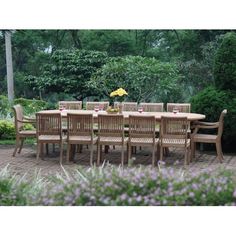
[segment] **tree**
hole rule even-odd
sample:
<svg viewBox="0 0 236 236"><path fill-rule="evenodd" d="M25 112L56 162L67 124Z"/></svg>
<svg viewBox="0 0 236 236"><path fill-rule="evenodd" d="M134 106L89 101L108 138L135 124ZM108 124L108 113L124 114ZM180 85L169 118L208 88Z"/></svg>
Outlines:
<svg viewBox="0 0 236 236"><path fill-rule="evenodd" d="M223 90L230 90L235 91L236 89L236 33L232 32L226 34L225 35L222 42L217 51L215 58L214 68L214 72L215 84L218 89Z"/></svg>
<svg viewBox="0 0 236 236"><path fill-rule="evenodd" d="M31 75L26 78L27 83L30 84L33 89L41 91L45 93L56 92L62 92L67 93L73 95L76 99L81 100L86 97L94 95L97 91L89 90L85 83L90 79L91 75L99 68L106 63L107 59L107 54L104 52L100 52L84 50L56 50L52 55L49 62L41 68L42 72L40 76L35 76Z"/></svg>
<svg viewBox="0 0 236 236"><path fill-rule="evenodd" d="M109 98L109 93L120 87L124 88L128 93L127 100L134 101L159 102L184 101L182 87L180 80L181 77L178 71L176 64L172 63L161 62L153 58L147 58L139 56L127 56L125 57L119 57L113 58L95 73L87 84L88 88L93 91L96 91L98 95Z"/></svg>
<svg viewBox="0 0 236 236"><path fill-rule="evenodd" d="M11 32L9 31L5 31L5 40L6 56L7 74L7 81L8 95L8 99L11 103L13 101L14 97L14 89L13 72L13 66L12 57L11 40Z"/></svg>

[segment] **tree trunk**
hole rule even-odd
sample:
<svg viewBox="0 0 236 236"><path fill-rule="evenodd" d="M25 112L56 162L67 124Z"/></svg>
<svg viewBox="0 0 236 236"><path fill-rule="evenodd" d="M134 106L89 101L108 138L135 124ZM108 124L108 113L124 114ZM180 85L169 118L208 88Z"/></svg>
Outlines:
<svg viewBox="0 0 236 236"><path fill-rule="evenodd" d="M13 74L12 56L11 43L11 32L7 31L5 33L5 42L6 56L7 74L7 81L8 95L8 99L11 103L13 101L14 97L14 91Z"/></svg>

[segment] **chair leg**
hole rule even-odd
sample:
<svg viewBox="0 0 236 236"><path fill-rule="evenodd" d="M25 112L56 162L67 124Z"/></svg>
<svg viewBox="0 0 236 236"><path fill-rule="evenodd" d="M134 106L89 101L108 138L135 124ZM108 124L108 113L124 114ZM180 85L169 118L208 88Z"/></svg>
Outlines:
<svg viewBox="0 0 236 236"><path fill-rule="evenodd" d="M101 156L100 149L100 144L98 144L97 147L97 166L101 165L100 164L100 154Z"/></svg>
<svg viewBox="0 0 236 236"><path fill-rule="evenodd" d="M60 164L62 164L63 156L63 142L61 142L60 145Z"/></svg>
<svg viewBox="0 0 236 236"><path fill-rule="evenodd" d="M130 162L132 149L132 147L129 143L128 146L128 165Z"/></svg>
<svg viewBox="0 0 236 236"><path fill-rule="evenodd" d="M188 165L188 150L189 149L185 148L185 152L184 161L184 166Z"/></svg>
<svg viewBox="0 0 236 236"><path fill-rule="evenodd" d="M160 161L163 161L163 147L160 146Z"/></svg>
<svg viewBox="0 0 236 236"><path fill-rule="evenodd" d="M161 145L157 144L157 157L156 155L157 161L160 159L160 146Z"/></svg>
<svg viewBox="0 0 236 236"><path fill-rule="evenodd" d="M121 150L121 165L123 168L124 164L124 145L122 145Z"/></svg>
<svg viewBox="0 0 236 236"><path fill-rule="evenodd" d="M14 151L12 156L15 157L15 155L19 146L20 140L19 138L16 138L16 142Z"/></svg>
<svg viewBox="0 0 236 236"><path fill-rule="evenodd" d="M93 144L91 144L90 147L90 165L93 166Z"/></svg>
<svg viewBox="0 0 236 236"><path fill-rule="evenodd" d="M69 163L70 159L71 145L69 142L67 145L67 163Z"/></svg>
<svg viewBox="0 0 236 236"><path fill-rule="evenodd" d="M191 160L195 159L195 155L196 143L195 142L191 142L191 156L190 160L193 161Z"/></svg>
<svg viewBox="0 0 236 236"><path fill-rule="evenodd" d="M20 153L22 149L23 145L25 139L23 138L22 137L20 147L18 153Z"/></svg>
<svg viewBox="0 0 236 236"><path fill-rule="evenodd" d="M222 153L221 143L220 142L216 142L216 145L217 157L219 160L221 164L223 159L222 156L223 156Z"/></svg>
<svg viewBox="0 0 236 236"><path fill-rule="evenodd" d="M39 161L39 156L41 152L41 145L38 141L37 146L37 153L36 158L38 164Z"/></svg>
<svg viewBox="0 0 236 236"><path fill-rule="evenodd" d="M152 165L154 168L155 164L155 146L153 146L152 155Z"/></svg>
<svg viewBox="0 0 236 236"><path fill-rule="evenodd" d="M53 153L55 153L55 144L53 142Z"/></svg>

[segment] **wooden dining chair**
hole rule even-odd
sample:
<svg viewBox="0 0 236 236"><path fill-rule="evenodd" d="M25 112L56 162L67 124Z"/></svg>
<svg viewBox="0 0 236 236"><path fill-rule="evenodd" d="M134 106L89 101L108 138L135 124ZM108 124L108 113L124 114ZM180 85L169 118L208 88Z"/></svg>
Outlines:
<svg viewBox="0 0 236 236"><path fill-rule="evenodd" d="M190 113L191 111L191 104L189 103L167 103L167 112L173 112L174 109L177 109L179 112L184 113Z"/></svg>
<svg viewBox="0 0 236 236"><path fill-rule="evenodd" d="M221 139L223 131L224 117L227 113L227 111L226 109L222 111L218 122L202 122L198 121L194 123L194 126L195 128L191 136L191 158L192 160L195 156L196 143L213 143L216 145L217 157L221 163L224 158L223 157L221 142ZM202 134L198 133L199 129L203 129L207 130L212 129L217 129L217 134L213 135L214 134Z"/></svg>
<svg viewBox="0 0 236 236"><path fill-rule="evenodd" d="M187 117L183 117L179 116L178 117L168 116L163 116L161 117L160 138L159 142L160 146L160 159L162 162L163 158L163 148L173 147L180 148L184 148L185 152L184 165L189 164L190 158L190 139L187 138L188 124Z"/></svg>
<svg viewBox="0 0 236 236"><path fill-rule="evenodd" d="M131 156L132 147L141 146L147 146L152 147L152 166L154 166L156 162L155 161L155 151L158 146L159 139L155 137L155 125L156 123L155 116L136 116L130 115L129 118L129 131L128 152L128 160L130 160Z"/></svg>
<svg viewBox="0 0 236 236"><path fill-rule="evenodd" d="M97 151L97 165L101 164L100 163L101 155L102 145L116 145L121 146L121 164L123 167L124 163L124 149L126 144L127 146L128 139L124 134L124 119L123 115L119 115L117 114L113 115L109 114L110 115L106 114L105 115L99 114L98 117L98 130Z"/></svg>
<svg viewBox="0 0 236 236"><path fill-rule="evenodd" d="M39 113L36 113L37 129L36 135L37 139L37 161L39 161L39 156L43 149L43 145L46 144L52 143L53 144L59 144L60 148L60 164L62 164L63 154L63 145L65 140L66 142L66 138L64 135L63 137L62 126L61 112L43 113Z"/></svg>
<svg viewBox="0 0 236 236"><path fill-rule="evenodd" d="M67 160L69 163L70 156L71 146L81 144L90 145L90 164L92 167L93 163L93 147L95 143L96 145L97 139L98 138L94 136L93 127L94 120L93 118L93 114L75 114L67 113L67 122L68 126L67 135Z"/></svg>
<svg viewBox="0 0 236 236"><path fill-rule="evenodd" d="M138 109L138 107L137 102L122 102L122 111L137 111Z"/></svg>
<svg viewBox="0 0 236 236"><path fill-rule="evenodd" d="M164 103L140 103L139 105L142 107L144 112L163 112L164 108Z"/></svg>
<svg viewBox="0 0 236 236"><path fill-rule="evenodd" d="M67 110L81 110L82 108L82 101L59 101L59 109L62 108L66 109Z"/></svg>
<svg viewBox="0 0 236 236"><path fill-rule="evenodd" d="M98 106L99 110L107 110L109 106L109 102L86 102L86 110L94 110L96 106L97 108Z"/></svg>
<svg viewBox="0 0 236 236"><path fill-rule="evenodd" d="M19 104L13 106L15 121L15 122L16 142L15 147L13 154L13 158L16 155L17 149L19 154L20 153L22 149L24 141L27 138L36 138L36 130L24 130L24 124L36 124L36 120L35 119L26 117L23 113L23 109L21 105Z"/></svg>

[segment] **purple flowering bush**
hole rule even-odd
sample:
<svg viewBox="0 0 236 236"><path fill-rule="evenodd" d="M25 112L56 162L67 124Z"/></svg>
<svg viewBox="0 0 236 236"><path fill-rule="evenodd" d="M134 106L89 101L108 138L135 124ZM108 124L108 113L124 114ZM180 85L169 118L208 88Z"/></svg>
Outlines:
<svg viewBox="0 0 236 236"><path fill-rule="evenodd" d="M140 168L132 168L120 169L116 167L107 167L103 168L94 168L87 170L79 170L77 175L70 179L63 180L44 191L39 195L36 201L30 203L36 205L85 205L92 206L96 205L103 206L113 206L117 205L124 206L142 206L183 205L232 205L236 199L236 191L234 189L236 185L233 179L233 173L228 171L206 172L197 175L189 174L183 174L183 172L177 172L172 169L165 168L161 170L144 167Z"/></svg>
<svg viewBox="0 0 236 236"><path fill-rule="evenodd" d="M0 171L0 205L19 205L72 206L76 205L87 206L114 206L118 205L123 206L159 206L168 205L172 206L179 205L234 205L236 202L236 187L235 176L233 172L223 170L205 171L201 173L194 174L184 171L166 167L160 168L141 167L137 168L132 167L124 169L109 165L105 167L82 169L78 169L77 173L71 174L65 172L65 176L59 175L50 179L46 179L39 176L29 179L12 175L9 170L4 170Z"/></svg>

